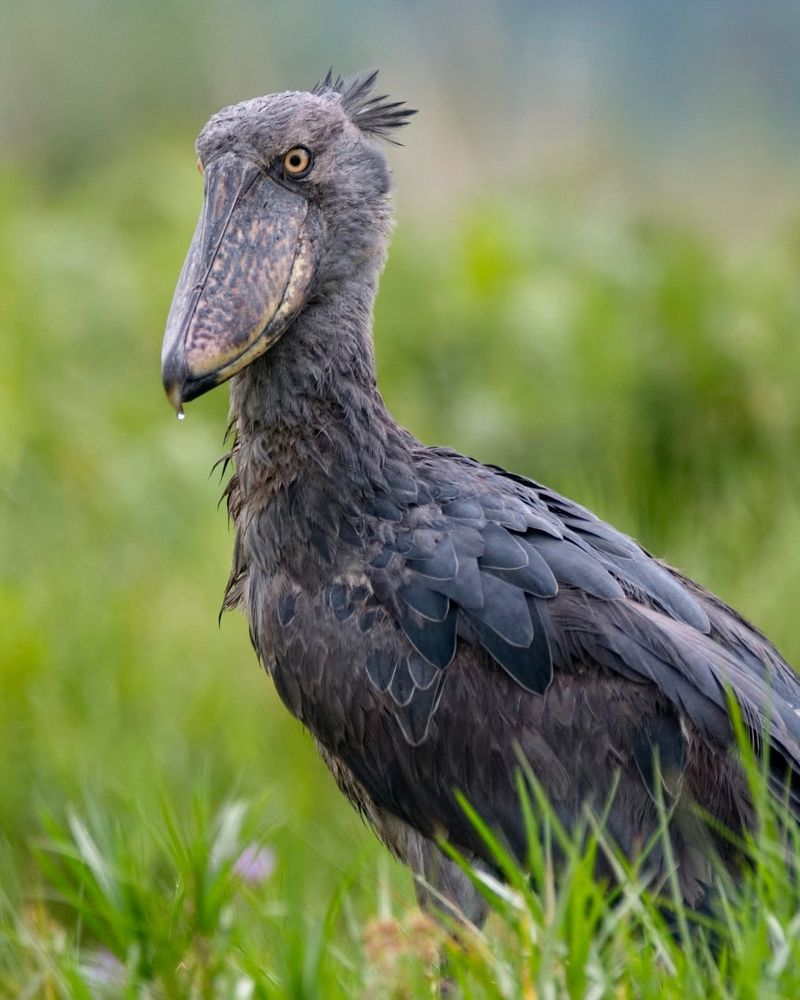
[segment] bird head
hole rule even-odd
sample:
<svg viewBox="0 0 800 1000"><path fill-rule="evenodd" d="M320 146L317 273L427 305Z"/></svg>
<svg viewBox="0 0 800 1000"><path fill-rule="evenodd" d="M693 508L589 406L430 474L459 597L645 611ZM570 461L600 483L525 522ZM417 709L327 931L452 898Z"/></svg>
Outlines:
<svg viewBox="0 0 800 1000"><path fill-rule="evenodd" d="M309 304L364 267L382 261L391 220L389 197L392 177L375 137L391 138L391 132L415 112L372 92L376 73L348 80L329 75L310 92L284 92L250 100L222 110L209 120L197 139L198 166L204 179L204 204L174 295L163 342L162 375L168 397L176 409L234 375L270 349Z"/></svg>

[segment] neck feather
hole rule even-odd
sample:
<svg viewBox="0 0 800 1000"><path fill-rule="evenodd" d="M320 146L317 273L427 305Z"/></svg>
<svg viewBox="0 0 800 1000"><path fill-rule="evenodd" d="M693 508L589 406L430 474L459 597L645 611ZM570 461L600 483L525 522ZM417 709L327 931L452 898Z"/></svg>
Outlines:
<svg viewBox="0 0 800 1000"><path fill-rule="evenodd" d="M300 478L324 476L348 493L380 484L386 456L407 452L412 438L394 423L377 388L372 337L372 309L377 283L377 273L359 274L311 303L267 354L250 365L235 381L230 396L236 431L237 488L244 503L261 506L282 489Z"/></svg>

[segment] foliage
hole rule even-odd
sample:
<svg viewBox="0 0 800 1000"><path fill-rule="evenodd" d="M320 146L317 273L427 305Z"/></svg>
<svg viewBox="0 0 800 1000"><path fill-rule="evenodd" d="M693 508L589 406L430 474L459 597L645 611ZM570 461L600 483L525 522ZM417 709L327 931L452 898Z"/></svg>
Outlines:
<svg viewBox="0 0 800 1000"><path fill-rule="evenodd" d="M192 403L183 425L172 418L158 382L159 342L170 296L199 205L199 187L181 150L163 141L85 167L58 182L9 165L0 176L0 434L0 734L0 883L3 887L0 993L17 996L282 996L425 995L432 983L431 928L413 911L410 882L341 800L306 737L285 712L254 662L242 621L215 622L231 544L216 504L221 486L206 474L221 451L226 403L224 390ZM800 657L791 608L799 586L800 337L799 226L789 226L758 245L728 249L689 226L605 203L587 182L493 195L441 228L400 226L376 312L381 385L397 416L425 440L448 444L539 478L582 501L723 595L765 629L795 663ZM663 916L631 887L611 907L607 889L593 882L587 858L603 846L591 830L559 879L543 864L537 893L513 871L510 889L489 888L499 919L448 957L468 996L800 996L796 917L800 902L769 836L759 847L749 892L729 904L730 946L722 966L665 933ZM274 872L251 884L242 870L267 858L274 858Z"/></svg>

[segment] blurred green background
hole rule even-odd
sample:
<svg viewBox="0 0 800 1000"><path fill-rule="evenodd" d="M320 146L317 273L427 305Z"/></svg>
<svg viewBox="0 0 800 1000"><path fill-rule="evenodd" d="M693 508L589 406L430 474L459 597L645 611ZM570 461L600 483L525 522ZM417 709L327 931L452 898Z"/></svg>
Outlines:
<svg viewBox="0 0 800 1000"><path fill-rule="evenodd" d="M231 616L216 624L232 544L211 466L223 449L227 391L193 402L179 425L163 397L159 377L160 333L202 196L191 144L206 118L221 105L277 89L309 87L331 64L344 73L380 65L382 86L422 110L389 157L396 175L399 224L377 307L376 338L382 388L396 416L426 442L446 444L535 477L580 500L722 595L767 631L792 661L800 663L794 616L800 585L800 282L800 6L780 3L454 3L256 3L6 0L0 13L0 852L18 949L31 900L49 892L36 855L45 817L96 805L130 834L155 822L165 800L181 815L200 787L212 808L233 797L256 801L277 866L268 891L313 922L323 913L344 872L352 873L364 913L377 912L384 889L402 906L411 888L339 797L306 736L280 705L250 650L244 621ZM70 917L55 906L47 919L69 927Z"/></svg>

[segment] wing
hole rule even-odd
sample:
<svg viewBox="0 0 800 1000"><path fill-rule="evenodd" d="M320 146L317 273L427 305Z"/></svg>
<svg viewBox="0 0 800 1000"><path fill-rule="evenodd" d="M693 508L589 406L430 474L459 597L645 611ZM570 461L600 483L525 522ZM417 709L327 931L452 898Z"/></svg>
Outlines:
<svg viewBox="0 0 800 1000"><path fill-rule="evenodd" d="M371 559L367 574L372 597L406 637L404 658L394 646L365 665L372 685L389 694L406 738L415 745L424 739L460 642L481 649L527 691L543 694L552 683L554 672L604 671L653 686L715 746L726 747L733 738L728 709L728 695L735 697L754 743L770 742L791 771L800 770L800 683L794 672L760 633L724 604L649 555L639 545L580 506L531 481L439 448L419 451L412 475L407 468L386 468L388 493L376 496L371 513L382 542ZM405 714L410 706L413 726Z"/></svg>

